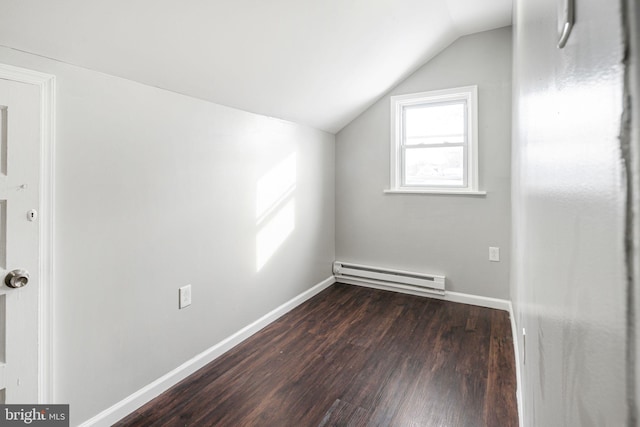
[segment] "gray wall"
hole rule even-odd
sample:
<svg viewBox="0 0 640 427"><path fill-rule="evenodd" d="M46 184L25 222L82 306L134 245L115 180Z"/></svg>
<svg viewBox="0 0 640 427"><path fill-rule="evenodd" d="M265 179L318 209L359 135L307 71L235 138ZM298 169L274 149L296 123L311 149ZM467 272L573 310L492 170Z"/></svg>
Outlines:
<svg viewBox="0 0 640 427"><path fill-rule="evenodd" d="M0 62L57 75L57 122L55 228L55 401L71 404L72 425L88 419L331 275L331 262L334 258L334 136L303 126L235 110L76 67L0 48ZM257 188L261 178L287 158L295 158L294 189L259 225L257 219ZM295 216L294 230L259 272L256 264L257 236L278 214L278 209L292 202ZM178 311L178 287L190 283L193 288L193 306ZM289 184L286 171L282 182Z"/></svg>
<svg viewBox="0 0 640 427"><path fill-rule="evenodd" d="M511 69L511 28L507 27L460 38L386 95L336 135L336 255L338 260L447 275L447 290L498 298L509 299L510 207ZM389 185L390 96L467 85L479 85L479 145L480 189L489 193L484 197L408 194L382 194ZM488 262L488 246L501 247L501 263Z"/></svg>
<svg viewBox="0 0 640 427"><path fill-rule="evenodd" d="M517 324L522 380L525 426L621 426L626 425L625 354L626 291L625 274L625 186L619 139L622 108L623 70L619 2L580 0L575 28L567 46L557 50L557 2L553 0L520 1L516 3L514 29L514 96L515 100L513 162L513 265L512 296ZM526 346L522 336L522 328L526 328Z"/></svg>

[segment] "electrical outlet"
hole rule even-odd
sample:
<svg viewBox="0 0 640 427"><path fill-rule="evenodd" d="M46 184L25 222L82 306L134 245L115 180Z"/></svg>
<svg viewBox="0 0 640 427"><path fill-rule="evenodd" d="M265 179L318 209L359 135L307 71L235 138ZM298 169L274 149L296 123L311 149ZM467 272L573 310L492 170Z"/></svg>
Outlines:
<svg viewBox="0 0 640 427"><path fill-rule="evenodd" d="M500 248L498 247L489 247L489 260L493 262L499 262L500 260Z"/></svg>
<svg viewBox="0 0 640 427"><path fill-rule="evenodd" d="M190 284L179 288L179 309L182 309L187 307L191 304L192 300L191 295L191 286Z"/></svg>

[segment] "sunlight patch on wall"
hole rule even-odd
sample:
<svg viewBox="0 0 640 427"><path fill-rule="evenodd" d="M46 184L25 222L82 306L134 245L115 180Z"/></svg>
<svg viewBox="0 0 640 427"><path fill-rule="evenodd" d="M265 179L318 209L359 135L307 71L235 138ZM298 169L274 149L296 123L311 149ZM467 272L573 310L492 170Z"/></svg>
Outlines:
<svg viewBox="0 0 640 427"><path fill-rule="evenodd" d="M293 231L295 227L295 205L292 199L285 206L278 210L274 217L263 226L257 234L256 243L257 272L261 270L263 266L267 263L282 244Z"/></svg>
<svg viewBox="0 0 640 427"><path fill-rule="evenodd" d="M256 211L256 216L259 223L274 210L278 208L282 201L290 196L295 188L296 182L296 158L294 153L273 168L260 179L257 184Z"/></svg>
<svg viewBox="0 0 640 427"><path fill-rule="evenodd" d="M288 238L295 228L295 202L293 195L296 185L297 168L295 152L293 153L260 178L257 184L256 199L256 218L258 229L256 237L256 267L259 272Z"/></svg>

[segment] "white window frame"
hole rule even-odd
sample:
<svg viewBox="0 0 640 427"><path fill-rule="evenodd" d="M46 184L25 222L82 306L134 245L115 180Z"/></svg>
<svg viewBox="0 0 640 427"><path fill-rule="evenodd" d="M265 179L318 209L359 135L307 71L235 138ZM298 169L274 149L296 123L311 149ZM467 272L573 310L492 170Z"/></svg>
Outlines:
<svg viewBox="0 0 640 427"><path fill-rule="evenodd" d="M391 193L428 193L474 195L483 195L487 193L478 189L478 120L477 85L394 96L390 97L391 107L390 164L390 188L384 192ZM465 186L421 186L407 185L403 184L404 166L404 153L406 149L403 144L404 122L404 111L406 107L431 104L444 104L464 101L466 106L466 129L465 140L463 147L465 153L464 176Z"/></svg>

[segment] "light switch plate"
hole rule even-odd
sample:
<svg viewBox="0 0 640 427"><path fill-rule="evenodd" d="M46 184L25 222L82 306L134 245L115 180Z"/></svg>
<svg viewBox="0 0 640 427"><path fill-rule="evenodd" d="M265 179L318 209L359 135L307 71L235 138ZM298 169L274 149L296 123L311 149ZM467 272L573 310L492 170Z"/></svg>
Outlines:
<svg viewBox="0 0 640 427"><path fill-rule="evenodd" d="M190 303L192 302L191 297L191 286L190 284L179 288L179 309L182 309L187 307L192 304Z"/></svg>

